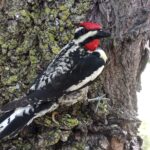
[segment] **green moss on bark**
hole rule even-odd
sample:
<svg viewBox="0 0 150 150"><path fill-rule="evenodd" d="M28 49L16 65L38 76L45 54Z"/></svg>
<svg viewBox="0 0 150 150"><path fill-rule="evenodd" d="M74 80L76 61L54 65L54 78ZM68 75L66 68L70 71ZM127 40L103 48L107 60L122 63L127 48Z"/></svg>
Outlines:
<svg viewBox="0 0 150 150"><path fill-rule="evenodd" d="M32 84L34 80L38 74L39 70L43 69L60 50L69 40L73 38L74 28L74 24L84 20L86 12L88 11L89 5L90 2L83 1L77 2L74 0L66 1L68 2L50 0L42 1L44 0L34 1L31 0L27 1L11 0L11 2L7 2L3 11L0 12L0 18L1 22L0 27L0 88L1 93L0 96L1 105L5 103L23 95ZM27 141L19 140L13 140L12 145L18 149L31 149L32 146ZM61 123L71 129L78 124L78 120L70 118L62 118ZM10 147L5 144L8 141L4 141L0 146L5 148ZM50 146L58 142L60 138L54 142L51 142ZM37 145L40 143L36 142L33 144ZM50 135L50 132L45 134ZM57 132L54 131L55 136Z"/></svg>

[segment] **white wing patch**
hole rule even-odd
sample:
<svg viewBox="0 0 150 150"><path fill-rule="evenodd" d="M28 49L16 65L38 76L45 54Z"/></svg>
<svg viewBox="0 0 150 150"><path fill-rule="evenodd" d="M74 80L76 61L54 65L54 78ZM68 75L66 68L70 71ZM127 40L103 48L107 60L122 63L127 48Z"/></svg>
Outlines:
<svg viewBox="0 0 150 150"><path fill-rule="evenodd" d="M88 77L87 77L79 83L76 85L74 85L70 87L65 91L69 92L74 91L82 87L88 83L89 82L95 80L102 71L104 67L104 65L102 66L91 75Z"/></svg>

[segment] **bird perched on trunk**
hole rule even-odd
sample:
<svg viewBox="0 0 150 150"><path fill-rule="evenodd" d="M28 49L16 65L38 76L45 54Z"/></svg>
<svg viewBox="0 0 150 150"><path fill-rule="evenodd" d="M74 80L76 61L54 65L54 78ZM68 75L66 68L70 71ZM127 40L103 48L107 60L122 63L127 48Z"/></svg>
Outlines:
<svg viewBox="0 0 150 150"><path fill-rule="evenodd" d="M15 134L21 129L25 126L30 124L34 119L43 115L48 112L51 112L58 108L61 103L63 103L63 99L64 95L69 95L72 93L76 92L81 89L87 85L97 77L102 71L107 60L107 57L105 53L102 49L98 48L100 41L100 39L106 37L110 36L110 34L102 30L102 26L100 24L89 22L84 22L79 24L79 27L76 29L74 39L66 45L48 66L37 78L34 83L31 87L28 94L24 97L19 100L10 102L1 108L0 127L0 138L13 134Z"/></svg>

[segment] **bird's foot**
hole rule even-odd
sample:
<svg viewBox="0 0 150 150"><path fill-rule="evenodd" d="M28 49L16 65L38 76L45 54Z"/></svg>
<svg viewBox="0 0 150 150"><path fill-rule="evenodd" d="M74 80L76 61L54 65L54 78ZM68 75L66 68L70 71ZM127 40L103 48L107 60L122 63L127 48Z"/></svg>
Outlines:
<svg viewBox="0 0 150 150"><path fill-rule="evenodd" d="M96 97L97 98L87 99L88 102L93 102L97 101L96 108L95 109L95 113L96 113L99 107L100 103L105 101L109 101L110 99L105 97L106 95L105 93L104 95Z"/></svg>
<svg viewBox="0 0 150 150"><path fill-rule="evenodd" d="M107 95L104 94L104 95L96 97L96 98L89 99L86 101L91 102L99 101L103 100L103 98Z"/></svg>

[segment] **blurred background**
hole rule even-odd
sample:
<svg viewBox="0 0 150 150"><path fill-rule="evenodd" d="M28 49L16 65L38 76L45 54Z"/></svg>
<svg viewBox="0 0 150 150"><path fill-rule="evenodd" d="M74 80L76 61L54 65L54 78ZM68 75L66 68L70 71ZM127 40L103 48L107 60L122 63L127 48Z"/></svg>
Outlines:
<svg viewBox="0 0 150 150"><path fill-rule="evenodd" d="M138 94L137 92L138 98L138 106L139 110L138 108L139 117L142 122L142 123L139 130L139 134L142 136L143 140L143 150L150 150L150 86L149 88L150 82L150 59L149 61L143 73L142 72L141 81L142 89ZM147 48L150 50L150 47ZM149 41L148 44L149 46Z"/></svg>

